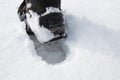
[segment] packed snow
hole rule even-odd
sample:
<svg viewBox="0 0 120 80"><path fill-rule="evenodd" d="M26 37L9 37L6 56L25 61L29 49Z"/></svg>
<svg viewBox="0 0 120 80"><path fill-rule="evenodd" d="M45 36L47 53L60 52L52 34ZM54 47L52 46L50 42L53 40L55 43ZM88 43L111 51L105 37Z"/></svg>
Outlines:
<svg viewBox="0 0 120 80"><path fill-rule="evenodd" d="M65 60L60 63L56 64L50 64L41 58L43 57L38 56L33 42L25 32L25 30L24 23L21 23L19 19L17 14L17 10L22 1L23 0L9 0L11 1L5 0L1 0L0 3L0 37L0 80L120 80L120 26L120 1L118 0L62 0L62 8L64 12L65 17L65 21L68 34L68 39L64 42L68 49L66 55L67 55ZM48 53L46 53L46 57Z"/></svg>

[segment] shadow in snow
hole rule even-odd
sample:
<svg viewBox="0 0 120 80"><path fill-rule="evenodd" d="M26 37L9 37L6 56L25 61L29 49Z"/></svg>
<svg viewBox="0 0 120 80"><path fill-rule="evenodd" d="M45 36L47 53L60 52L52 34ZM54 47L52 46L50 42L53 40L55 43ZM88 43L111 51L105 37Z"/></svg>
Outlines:
<svg viewBox="0 0 120 80"><path fill-rule="evenodd" d="M66 47L74 47L76 46L84 48L88 50L92 50L94 52L103 52L101 53L116 55L116 56L120 55L119 53L120 49L119 44L120 46L120 38L119 36L120 32L115 32L117 31L107 29L105 26L102 26L94 23L90 21L86 18L81 19L77 17L73 16L68 16L70 15L64 17L68 20L66 20L66 25L64 25L68 28L67 31L68 33L67 44L71 43L75 45L70 45ZM68 53L69 52L68 49L66 49L64 42L60 41L62 42L57 42L44 44L40 44L35 38L35 36L31 36L31 38L34 42L37 54L42 57L42 59L46 61L48 63L52 64L59 63L65 60Z"/></svg>
<svg viewBox="0 0 120 80"><path fill-rule="evenodd" d="M80 18L75 16L70 15L66 15L68 16L64 16L67 18L66 23L68 27L68 33L69 35L68 40L71 40L69 41L77 46L79 45L79 46L88 50L90 50L104 53L109 54L110 54L110 53L118 56L119 55L120 57L119 51L120 53L120 35L119 37L120 32L118 31L112 30L106 27L107 26L100 25L89 20L85 17L84 18Z"/></svg>
<svg viewBox="0 0 120 80"><path fill-rule="evenodd" d="M62 44L65 42L61 41L53 42L42 44L38 42L40 41L37 41L36 37L33 35L32 35L29 37L33 40L35 47L36 51L38 56L42 57L42 60L46 61L47 63L52 64L60 63L66 59L66 53L65 46Z"/></svg>

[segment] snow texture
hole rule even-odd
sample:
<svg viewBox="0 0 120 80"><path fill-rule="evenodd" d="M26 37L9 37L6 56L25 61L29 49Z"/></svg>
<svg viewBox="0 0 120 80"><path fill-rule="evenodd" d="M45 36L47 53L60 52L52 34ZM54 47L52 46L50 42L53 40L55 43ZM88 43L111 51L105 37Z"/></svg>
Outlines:
<svg viewBox="0 0 120 80"><path fill-rule="evenodd" d="M62 0L62 8L64 11L65 16L66 20L66 26L68 29L67 31L69 35L66 41L65 40L65 44L68 48L67 55L66 59L62 62L58 64L53 65L48 63L39 56L37 54L35 50L35 47L33 42L25 32L25 30L24 23L21 23L17 15L17 10L22 1L23 0L0 0L0 80L120 80L120 14L120 0ZM48 54L50 53L46 53L46 57Z"/></svg>
<svg viewBox="0 0 120 80"><path fill-rule="evenodd" d="M64 40L61 40L48 43L42 44L38 41L34 35L30 35L30 39L33 40L36 52L38 53L36 54L42 58L42 60L43 60L50 64L54 64L52 65L60 63L66 59L66 56L67 48L64 44Z"/></svg>

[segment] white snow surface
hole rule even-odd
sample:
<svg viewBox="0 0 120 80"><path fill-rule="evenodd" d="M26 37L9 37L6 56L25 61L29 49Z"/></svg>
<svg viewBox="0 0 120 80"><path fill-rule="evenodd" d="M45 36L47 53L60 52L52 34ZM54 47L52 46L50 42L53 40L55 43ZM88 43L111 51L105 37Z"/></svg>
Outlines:
<svg viewBox="0 0 120 80"><path fill-rule="evenodd" d="M69 50L67 52L67 56L66 60L61 63L53 65L47 63L40 58L42 57L37 56L33 42L30 39L25 32L25 30L24 23L21 23L17 15L17 10L22 1L23 0L0 0L0 80L120 80L120 14L120 0L62 0L62 8L64 11L65 16L66 20L66 25L68 28L68 35L69 35L65 43Z"/></svg>

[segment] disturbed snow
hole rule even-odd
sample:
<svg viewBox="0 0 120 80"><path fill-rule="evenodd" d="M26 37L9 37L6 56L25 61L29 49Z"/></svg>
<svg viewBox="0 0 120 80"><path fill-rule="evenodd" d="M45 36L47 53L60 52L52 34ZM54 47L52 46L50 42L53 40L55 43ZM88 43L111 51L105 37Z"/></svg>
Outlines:
<svg viewBox="0 0 120 80"><path fill-rule="evenodd" d="M48 64L37 55L33 41L29 38L25 31L24 23L21 23L19 20L16 12L17 12L18 7L22 1L23 0L16 1L12 0L8 2L7 0L1 0L0 3L0 34L0 68L0 80L119 80L120 78L120 35L119 37L120 31L120 23L119 25L120 19L120 10L119 12L120 5L119 7L120 1L118 0L98 0L100 1L92 0L89 1L85 0L66 0L62 1L62 5L65 15L66 21L66 25L68 28L68 32L69 36L65 42L65 44L68 48L66 60L58 64L54 65Z"/></svg>

